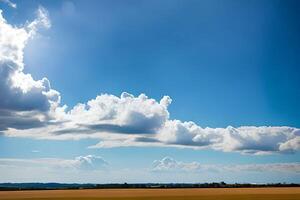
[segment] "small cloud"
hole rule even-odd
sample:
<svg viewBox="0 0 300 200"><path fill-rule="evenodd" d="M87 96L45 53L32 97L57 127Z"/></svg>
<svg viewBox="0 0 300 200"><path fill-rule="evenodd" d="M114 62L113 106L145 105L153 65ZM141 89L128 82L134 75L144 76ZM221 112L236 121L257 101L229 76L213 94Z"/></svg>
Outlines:
<svg viewBox="0 0 300 200"><path fill-rule="evenodd" d="M40 151L38 150L33 150L30 152L35 153L40 153Z"/></svg>
<svg viewBox="0 0 300 200"><path fill-rule="evenodd" d="M170 157L164 157L163 159L159 160L155 160L153 163L152 170L150 171L159 172L178 171L197 171L201 169L203 167L200 165L201 164L196 162L186 163L179 161L176 160Z"/></svg>
<svg viewBox="0 0 300 200"><path fill-rule="evenodd" d="M44 7L40 6L39 7L36 12L36 19L27 25L27 30L30 36L34 36L36 33L38 29L38 28L42 27L47 29L51 27L51 22L49 18L49 14L47 10Z"/></svg>
<svg viewBox="0 0 300 200"><path fill-rule="evenodd" d="M80 156L76 157L74 161L75 161L74 164L78 169L87 170L93 170L100 169L108 165L108 161L107 163L102 157L98 156L90 155L86 155L88 156Z"/></svg>
<svg viewBox="0 0 300 200"><path fill-rule="evenodd" d="M13 1L7 0L0 0L1 1L4 3L5 3L12 8L16 9L17 8L17 4L12 2Z"/></svg>
<svg viewBox="0 0 300 200"><path fill-rule="evenodd" d="M202 164L198 162L191 162L187 163L179 161L169 157L162 158L164 159L154 161L151 170L153 172L193 172L197 173L206 172L270 172L289 173L293 173L300 174L300 163L276 163L254 164L241 164L231 165L209 164Z"/></svg>
<svg viewBox="0 0 300 200"><path fill-rule="evenodd" d="M105 167L109 164L102 157L98 156L90 155L86 155L88 156L79 156L73 159L48 158L28 159L16 159L4 158L0 158L0 166L13 167L17 168L27 166L25 167L34 168L46 168L50 170L64 169L77 170L98 170L105 169Z"/></svg>

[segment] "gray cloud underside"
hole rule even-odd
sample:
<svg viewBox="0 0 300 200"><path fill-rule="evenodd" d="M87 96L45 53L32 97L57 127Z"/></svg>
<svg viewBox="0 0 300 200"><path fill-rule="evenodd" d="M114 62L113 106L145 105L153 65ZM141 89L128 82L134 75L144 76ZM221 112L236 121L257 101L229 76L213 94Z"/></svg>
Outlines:
<svg viewBox="0 0 300 200"><path fill-rule="evenodd" d="M250 126L218 128L204 128L193 122L185 122L178 120L171 120L168 108L172 101L169 96L165 96L159 101L142 94L135 96L125 92L118 96L107 94L101 94L85 103L80 103L68 110L66 105L61 105L60 101L61 97L59 92L51 88L50 81L46 78L35 80L31 75L24 72L25 65L23 61L24 48L40 27L50 28L51 24L46 10L41 7L37 11L37 18L21 27L17 27L10 24L4 19L0 10L0 133L12 137L29 137L39 139L57 139L62 140L92 138L96 139L100 142L91 147L96 148L102 148L126 146L149 146L172 147L203 149L212 149L227 152L236 152L256 154L262 154L278 152L282 153L300 151L300 129L292 127Z"/></svg>

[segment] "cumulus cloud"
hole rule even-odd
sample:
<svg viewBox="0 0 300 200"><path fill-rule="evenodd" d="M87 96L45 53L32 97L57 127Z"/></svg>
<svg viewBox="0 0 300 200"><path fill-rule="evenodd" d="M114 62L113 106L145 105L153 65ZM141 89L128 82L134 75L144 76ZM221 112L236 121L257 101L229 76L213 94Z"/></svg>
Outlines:
<svg viewBox="0 0 300 200"><path fill-rule="evenodd" d="M40 168L46 168L50 170L64 169L83 170L96 170L103 169L109 164L101 157L92 155L89 155L85 156L79 156L73 159L68 159L50 158L28 159L14 159L8 158L10 159L1 158L0 161L0 167L15 168L21 167Z"/></svg>
<svg viewBox="0 0 300 200"><path fill-rule="evenodd" d="M224 171L231 172L272 172L287 173L291 173L300 174L300 163L278 163L256 164L225 165L209 164L202 164L198 162L193 162L187 163L179 161L169 157L162 158L164 159L154 161L152 166L151 171L156 172L200 172L198 173L210 171L217 172L226 172Z"/></svg>
<svg viewBox="0 0 300 200"><path fill-rule="evenodd" d="M124 133L150 134L154 133L161 128L169 116L167 109L168 104L164 101L168 101L169 97L165 96L160 103L157 102L153 99L148 98L146 95L142 94L136 97L125 92L119 97L112 95L105 94L98 96L94 99L87 102L87 104L79 104L72 109L66 116L67 119L71 120L79 126L94 131Z"/></svg>
<svg viewBox="0 0 300 200"><path fill-rule="evenodd" d="M85 156L79 156L72 160L72 164L77 168L87 170L91 170L100 169L107 166L109 164L101 157L92 155L89 155Z"/></svg>
<svg viewBox="0 0 300 200"><path fill-rule="evenodd" d="M295 136L294 138L280 144L279 149L282 151L296 151L300 149L300 143L299 130L296 138Z"/></svg>
<svg viewBox="0 0 300 200"><path fill-rule="evenodd" d="M23 129L11 128L5 131L5 135L10 136L14 136L33 137L41 139L71 139L94 138L100 139L103 141L121 142L126 140L128 145L132 145L136 138L143 136L141 135L155 136L158 130L162 128L169 117L167 107L171 99L167 96L163 97L160 103L142 94L137 97L127 93L122 93L120 97L112 95L104 94L100 95L84 104L80 103L67 112L65 107L57 107L55 111L55 119L53 119L45 126Z"/></svg>
<svg viewBox="0 0 300 200"><path fill-rule="evenodd" d="M158 139L166 144L181 145L189 146L195 148L206 148L208 147L217 150L221 150L226 152L237 151L245 153L258 153L256 154L272 152L289 151L297 150L299 147L299 138L300 130L296 128L286 127L271 127L263 126L259 127L251 126L245 126L236 128L229 126L226 128L203 128L192 122L182 122L178 120L169 120L165 125L163 129L162 128L158 134Z"/></svg>
<svg viewBox="0 0 300 200"><path fill-rule="evenodd" d="M156 172L161 171L192 171L199 170L201 167L202 166L198 163L197 162L185 163L177 161L174 159L170 157L166 157L160 160L155 160L153 163L152 169L151 170Z"/></svg>
<svg viewBox="0 0 300 200"><path fill-rule="evenodd" d="M59 103L60 97L59 93L51 88L50 83L46 77L41 80L34 80L31 75L23 72L24 68L23 57L24 48L28 40L36 34L36 32L39 27L50 27L50 23L47 17L48 15L44 8L40 7L37 12L37 17L35 20L21 28L10 25L2 16L2 12L0 9L0 92L1 96L0 101L0 117L1 121L0 130L6 130L9 128L14 128L21 129L30 127L30 123L34 127L45 125L49 120L51 110L54 110Z"/></svg>
<svg viewBox="0 0 300 200"><path fill-rule="evenodd" d="M60 104L61 94L52 88L50 82L47 78L36 80L29 74L24 73L23 55L25 46L30 39L35 36L39 28L51 28L48 11L41 6L36 13L36 19L20 27L13 26L6 21L0 12L0 123L0 132L6 136L15 137L29 137L39 139L54 139L59 140L93 138L100 142L90 148L104 148L126 146L161 146L201 149L212 149L227 152L236 152L256 154L263 154L277 152L294 152L300 149L300 129L291 127L271 127L263 126L259 127L251 126L216 128L202 127L193 122L184 122L175 119L171 120L168 108L173 100L168 96L164 96L158 101L143 94L136 96L125 92L118 96L107 94L101 94L85 103L80 103L72 108Z"/></svg>

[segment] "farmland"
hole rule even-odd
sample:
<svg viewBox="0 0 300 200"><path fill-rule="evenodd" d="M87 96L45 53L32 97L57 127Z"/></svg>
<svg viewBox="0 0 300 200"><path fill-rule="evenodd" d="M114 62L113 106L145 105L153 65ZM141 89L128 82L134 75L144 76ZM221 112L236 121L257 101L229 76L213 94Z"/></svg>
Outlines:
<svg viewBox="0 0 300 200"><path fill-rule="evenodd" d="M36 199L49 200L53 199L64 200L69 200L73 199L82 200L148 200L156 199L173 200L177 200L181 199L188 200L194 200L198 199L203 200L252 200L250 199L263 200L267 199L274 200L296 200L300 199L300 190L299 186L294 188L212 188L190 189L94 189L72 190L48 190L26 191L0 191L0 200L9 200L7 199L15 200Z"/></svg>

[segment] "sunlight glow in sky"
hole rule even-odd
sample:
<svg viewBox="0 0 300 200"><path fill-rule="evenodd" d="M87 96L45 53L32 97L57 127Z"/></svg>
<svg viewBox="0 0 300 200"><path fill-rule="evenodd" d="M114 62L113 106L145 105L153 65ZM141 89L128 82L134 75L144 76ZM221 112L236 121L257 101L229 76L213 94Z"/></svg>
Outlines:
<svg viewBox="0 0 300 200"><path fill-rule="evenodd" d="M192 1L173 0L167 1L141 1L133 0L112 2L107 0L97 1L13 1L1 0L0 5L0 182L78 182L82 183L143 182L210 182L214 181L237 182L291 182L300 183L300 78L300 60L299 19L300 4L296 1L257 0L253 1Z"/></svg>

